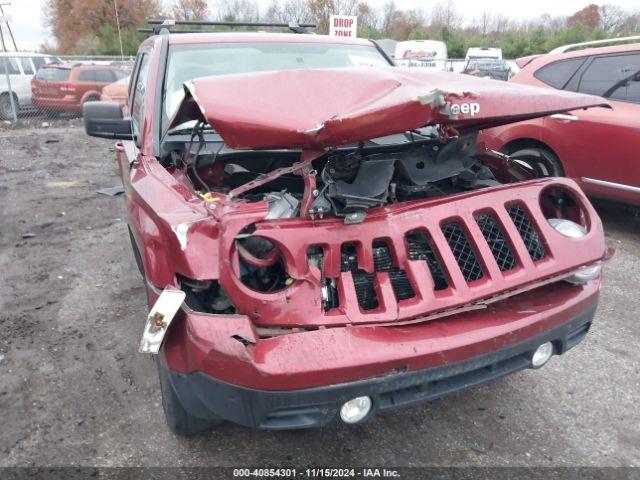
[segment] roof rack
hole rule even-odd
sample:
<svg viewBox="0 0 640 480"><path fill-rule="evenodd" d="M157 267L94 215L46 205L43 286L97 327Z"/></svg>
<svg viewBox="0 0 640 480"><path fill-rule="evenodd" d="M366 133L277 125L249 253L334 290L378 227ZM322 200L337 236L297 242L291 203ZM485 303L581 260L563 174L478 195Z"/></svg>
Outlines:
<svg viewBox="0 0 640 480"><path fill-rule="evenodd" d="M640 35L635 36L622 37L606 39L590 41L566 45L558 47L550 51L549 54L555 54L564 53L575 48L582 47L594 46L606 44L617 43L622 43L632 41L640 41Z"/></svg>
<svg viewBox="0 0 640 480"><path fill-rule="evenodd" d="M151 28L138 29L139 32L144 33L158 34L163 33L200 33L215 32L215 30L194 29L184 30L171 30L171 27L178 26L206 27L211 26L236 27L264 27L287 28L296 33L309 33L307 28L316 28L316 24L298 24L297 22L285 23L255 22L222 22L200 21L178 21L171 19L148 19L147 23L154 26Z"/></svg>

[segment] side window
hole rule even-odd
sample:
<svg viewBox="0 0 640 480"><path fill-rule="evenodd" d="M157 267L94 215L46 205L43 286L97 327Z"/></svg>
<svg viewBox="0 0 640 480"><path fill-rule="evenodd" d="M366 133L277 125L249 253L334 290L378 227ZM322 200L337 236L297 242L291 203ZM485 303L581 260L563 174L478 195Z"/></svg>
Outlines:
<svg viewBox="0 0 640 480"><path fill-rule="evenodd" d="M121 70L115 70L111 72L115 75L116 80L120 80L127 77L128 76L127 73Z"/></svg>
<svg viewBox="0 0 640 480"><path fill-rule="evenodd" d="M97 70L96 73L96 81L99 83L111 83L115 81L115 78L111 70Z"/></svg>
<svg viewBox="0 0 640 480"><path fill-rule="evenodd" d="M633 54L600 56L595 58L581 76L578 91L585 93L602 96L616 100L640 103L640 53Z"/></svg>
<svg viewBox="0 0 640 480"><path fill-rule="evenodd" d="M46 62L45 57L31 57L32 60L35 67L36 71L46 64Z"/></svg>
<svg viewBox="0 0 640 480"><path fill-rule="evenodd" d="M16 59L11 57L0 57L0 73L3 74L9 73L11 75L16 75L21 74Z"/></svg>
<svg viewBox="0 0 640 480"><path fill-rule="evenodd" d="M585 61L587 57L581 57L553 62L541 68L533 74L534 76L543 82L557 89L564 89L567 84L575 73Z"/></svg>
<svg viewBox="0 0 640 480"><path fill-rule="evenodd" d="M95 70L84 70L79 73L78 80L81 82L87 82L96 83L96 74Z"/></svg>
<svg viewBox="0 0 640 480"><path fill-rule="evenodd" d="M149 68L149 55L145 52L141 57L137 76L134 87L131 112L134 129L139 132L143 121L144 109L144 100Z"/></svg>
<svg viewBox="0 0 640 480"><path fill-rule="evenodd" d="M23 73L27 75L32 75L35 73L32 65L31 62L30 58L26 57L20 57L20 62L22 66Z"/></svg>

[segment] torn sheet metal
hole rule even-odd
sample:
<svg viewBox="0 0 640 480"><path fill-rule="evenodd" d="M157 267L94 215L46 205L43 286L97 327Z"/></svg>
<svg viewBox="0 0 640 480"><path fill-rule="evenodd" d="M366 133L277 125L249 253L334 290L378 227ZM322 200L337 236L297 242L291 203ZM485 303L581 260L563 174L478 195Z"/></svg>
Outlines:
<svg viewBox="0 0 640 480"><path fill-rule="evenodd" d="M197 78L185 85L185 96L168 128L195 119L205 121L219 133L229 147L238 149L295 148L320 150L437 124L448 125L460 130L475 130L581 108L609 105L604 98L443 72L422 72L415 69L387 68L337 68L279 71Z"/></svg>

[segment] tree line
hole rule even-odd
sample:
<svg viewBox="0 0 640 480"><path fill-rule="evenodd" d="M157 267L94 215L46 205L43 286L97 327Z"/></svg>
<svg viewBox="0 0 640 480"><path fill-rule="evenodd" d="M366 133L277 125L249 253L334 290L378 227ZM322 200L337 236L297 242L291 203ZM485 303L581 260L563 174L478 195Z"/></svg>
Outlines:
<svg viewBox="0 0 640 480"><path fill-rule="evenodd" d="M147 18L172 18L179 20L256 21L286 23L293 21L317 24L316 33L325 34L329 31L329 16L333 14L358 15L358 36L372 39L391 38L399 41L414 39L432 39L444 41L447 45L450 58L462 58L469 47L501 47L506 59L545 52L564 44L640 33L640 9L635 11L608 4L591 4L567 17L546 14L534 19L513 19L498 13L487 11L471 18L457 8L455 0L438 0L428 11L423 9L401 9L391 0L380 8L374 8L365 0L272 0L267 8L259 8L256 0L116 0L47 0L48 20L55 42L43 44L43 50L60 54L107 55L120 55L120 40L118 36L115 5L120 26L123 51L127 55L135 54L139 43L146 37L136 30L144 26Z"/></svg>

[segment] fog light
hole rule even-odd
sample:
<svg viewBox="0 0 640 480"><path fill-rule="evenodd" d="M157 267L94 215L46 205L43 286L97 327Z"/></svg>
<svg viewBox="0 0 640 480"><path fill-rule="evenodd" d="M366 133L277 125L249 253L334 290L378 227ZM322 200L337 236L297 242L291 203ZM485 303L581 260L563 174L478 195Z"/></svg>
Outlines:
<svg viewBox="0 0 640 480"><path fill-rule="evenodd" d="M535 351L532 357L532 366L535 368L539 368L546 364L553 354L553 346L551 342L546 342L538 347Z"/></svg>
<svg viewBox="0 0 640 480"><path fill-rule="evenodd" d="M356 423L364 419L370 412L372 405L372 401L370 397L366 396L358 397L345 402L340 409L340 416L343 421L350 424Z"/></svg>
<svg viewBox="0 0 640 480"><path fill-rule="evenodd" d="M576 285L583 284L589 281L594 279L601 274L602 266L600 262L590 265L584 266L575 271L575 273L568 277L564 279L567 282Z"/></svg>

